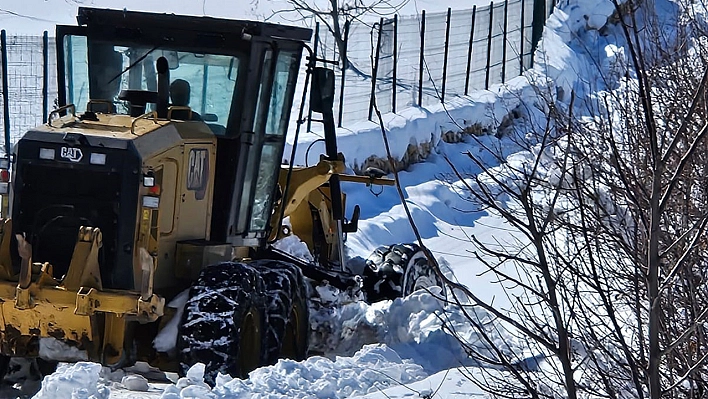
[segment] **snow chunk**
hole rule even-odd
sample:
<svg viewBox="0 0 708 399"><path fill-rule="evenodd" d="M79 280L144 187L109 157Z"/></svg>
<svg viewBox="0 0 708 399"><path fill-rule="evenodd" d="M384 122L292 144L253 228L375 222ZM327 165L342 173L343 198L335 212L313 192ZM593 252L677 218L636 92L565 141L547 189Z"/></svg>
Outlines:
<svg viewBox="0 0 708 399"><path fill-rule="evenodd" d="M44 378L41 389L33 399L51 399L60 398L83 399L108 399L110 393L108 387L99 383L99 375L102 368L99 364L87 362L81 362L73 364L60 364L56 372Z"/></svg>
<svg viewBox="0 0 708 399"><path fill-rule="evenodd" d="M179 328L179 324L181 320L185 305L189 298L189 289L186 289L176 296L167 306L177 309L173 317L157 335L153 342L154 348L159 352L168 352L172 350L176 347L177 337Z"/></svg>
<svg viewBox="0 0 708 399"><path fill-rule="evenodd" d="M88 355L85 350L81 350L74 346L70 345L63 341L58 340L52 337L45 338L40 338L39 345L39 356L43 359L48 360L68 362L75 361L84 361L88 360Z"/></svg>
<svg viewBox="0 0 708 399"><path fill-rule="evenodd" d="M146 378L140 375L130 375L123 377L121 382L128 390L144 392L148 391L149 387L148 382Z"/></svg>

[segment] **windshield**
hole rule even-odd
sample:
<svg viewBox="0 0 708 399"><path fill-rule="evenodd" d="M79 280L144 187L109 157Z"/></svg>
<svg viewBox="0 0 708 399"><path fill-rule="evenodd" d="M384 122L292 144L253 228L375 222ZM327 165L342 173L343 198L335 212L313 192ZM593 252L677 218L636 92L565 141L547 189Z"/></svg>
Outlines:
<svg viewBox="0 0 708 399"><path fill-rule="evenodd" d="M202 54L151 47L130 47L97 41L92 42L88 51L86 37L66 36L64 42L67 63L66 68L68 101L76 105L78 111L86 110L90 98L92 102L92 110L101 111L110 106L116 113L130 113L126 104L117 98L122 90L128 89L135 90L157 91L157 83L156 60L164 56L169 65L170 87L170 105L189 106L193 112L193 119L206 121L210 123L226 126L229 116L234 90L239 69L239 57L224 55ZM155 104L148 104L147 111L154 110ZM175 113L177 119L188 119Z"/></svg>

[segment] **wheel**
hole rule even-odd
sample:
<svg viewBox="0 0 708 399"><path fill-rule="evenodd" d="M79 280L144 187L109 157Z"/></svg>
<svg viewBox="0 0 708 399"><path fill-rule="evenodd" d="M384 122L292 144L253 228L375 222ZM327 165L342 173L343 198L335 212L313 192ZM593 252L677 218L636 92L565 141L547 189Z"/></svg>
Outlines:
<svg viewBox="0 0 708 399"><path fill-rule="evenodd" d="M252 263L261 273L265 286L267 328L265 329L263 338L266 349L266 362L273 365L279 358L287 358L297 360L303 360L307 355L309 336L309 315L304 278L298 266L285 262L272 260L260 260Z"/></svg>
<svg viewBox="0 0 708 399"><path fill-rule="evenodd" d="M46 360L38 357L36 361L37 368L41 378L53 374L56 370L58 365L57 361L50 360Z"/></svg>
<svg viewBox="0 0 708 399"><path fill-rule="evenodd" d="M249 372L263 364L263 342L262 338L264 325L263 297L264 287L259 271L247 264L232 262L225 262L204 268L190 290L190 297L185 306L178 341L181 357L181 369L184 374L192 364L199 362L205 364L205 381L213 386L218 371L236 377L246 377Z"/></svg>
<svg viewBox="0 0 708 399"><path fill-rule="evenodd" d="M403 276L402 285L402 294L404 297L409 295L416 291L423 289L428 289L432 287L440 287L442 297L446 296L445 284L436 271L434 266L430 264L423 250L420 249L412 255L406 268Z"/></svg>
<svg viewBox="0 0 708 399"><path fill-rule="evenodd" d="M4 383L4 379L7 374L8 374L10 366L10 362L11 358L10 356L0 354L0 384Z"/></svg>
<svg viewBox="0 0 708 399"><path fill-rule="evenodd" d="M377 248L367 260L364 270L364 280L363 289L368 302L376 302L382 300L389 300L408 295L416 290L435 286L439 286L444 290L444 283L437 274L433 266L429 264L422 249L418 245L411 243L407 244L397 244L388 247L384 246Z"/></svg>

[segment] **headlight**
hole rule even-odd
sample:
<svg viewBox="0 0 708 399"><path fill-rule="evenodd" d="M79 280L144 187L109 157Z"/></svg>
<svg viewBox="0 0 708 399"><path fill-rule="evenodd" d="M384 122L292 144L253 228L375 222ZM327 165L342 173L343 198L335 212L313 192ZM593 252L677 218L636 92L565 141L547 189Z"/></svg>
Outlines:
<svg viewBox="0 0 708 399"><path fill-rule="evenodd" d="M41 159L48 160L54 160L55 158L55 150L50 148L40 148L39 154L39 158Z"/></svg>
<svg viewBox="0 0 708 399"><path fill-rule="evenodd" d="M106 154L100 153L91 153L90 160L90 164L101 165L105 165L106 161Z"/></svg>

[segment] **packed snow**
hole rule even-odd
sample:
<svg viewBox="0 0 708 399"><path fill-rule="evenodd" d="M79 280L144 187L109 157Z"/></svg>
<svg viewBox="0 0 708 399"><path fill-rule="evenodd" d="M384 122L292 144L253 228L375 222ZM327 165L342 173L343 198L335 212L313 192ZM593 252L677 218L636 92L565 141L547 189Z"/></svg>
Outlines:
<svg viewBox="0 0 708 399"><path fill-rule="evenodd" d="M280 360L277 364L257 369L244 380L221 375L213 388L203 382L204 365L194 365L185 377L157 383L144 378L150 368L113 372L93 363L61 364L55 373L44 378L37 398L127 398L131 397L192 398L320 398L487 397L478 382L506 378L503 372L488 365L483 367L470 359L470 352L494 358L489 349L493 343L517 361L515 365L528 371L547 366L547 353L529 351L505 324L457 294L460 303L444 301L439 292L417 292L405 298L369 304L328 287L320 287L320 298L332 306L311 309L312 347L320 354L302 361ZM383 117L394 155L400 157L409 145L432 141L434 150L427 160L400 174L400 182L425 244L431 249L449 277L465 285L479 298L507 307L511 301L476 258L470 237L474 236L499 246L517 239L512 228L497 215L474 205L465 195L466 182L442 177L451 173L446 158L456 165L467 165L465 173L481 173L465 153L472 152L494 171L513 180L508 170L522 170L535 155L521 150L514 139L503 133L522 129L527 120L518 119L515 109L533 108L539 97L539 81L561 100L568 99L572 90L590 90L607 84L599 78L598 67L605 73L623 74L626 57L621 39L599 34L615 10L610 0L572 0L561 2L549 19L532 70L506 84L450 100L444 105L408 109ZM358 232L349 235L347 243L348 256L366 258L378 245L416 241L395 188L371 188L345 183L349 215L355 203L363 210ZM363 122L338 132L340 151L344 152L349 166L354 168L371 155L386 157L378 124ZM305 134L294 162L314 164L321 149L314 145L306 161L304 148L319 138L317 132ZM477 125L485 135L467 138L456 144L442 142L441 136L448 131L459 131ZM157 338L155 347L167 350L174 347L176 323ZM280 248L303 255L302 245L295 236L277 244ZM183 293L170 305L179 309L187 298ZM525 112L525 118L541 117L533 112ZM553 179L553 169L544 171Z"/></svg>

